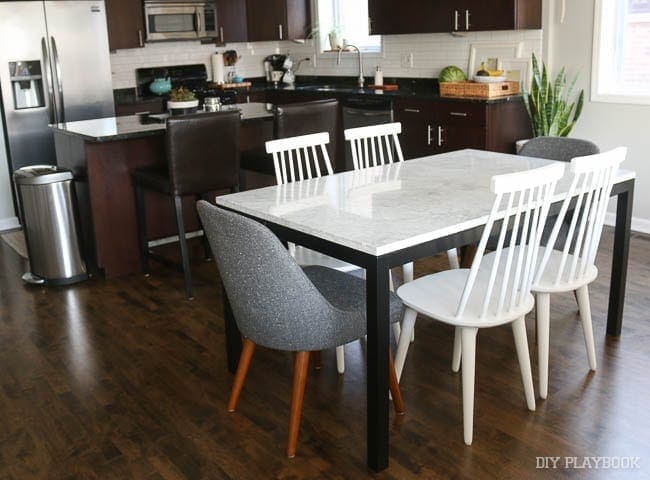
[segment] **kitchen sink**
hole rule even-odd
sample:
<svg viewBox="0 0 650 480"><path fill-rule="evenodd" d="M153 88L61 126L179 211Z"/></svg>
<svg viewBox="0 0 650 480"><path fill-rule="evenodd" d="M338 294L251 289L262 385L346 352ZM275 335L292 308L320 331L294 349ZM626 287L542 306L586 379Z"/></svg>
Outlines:
<svg viewBox="0 0 650 480"><path fill-rule="evenodd" d="M351 85L339 85L325 84L323 85L304 85L295 87L296 90L319 91L321 92L336 91L346 92L359 90Z"/></svg>

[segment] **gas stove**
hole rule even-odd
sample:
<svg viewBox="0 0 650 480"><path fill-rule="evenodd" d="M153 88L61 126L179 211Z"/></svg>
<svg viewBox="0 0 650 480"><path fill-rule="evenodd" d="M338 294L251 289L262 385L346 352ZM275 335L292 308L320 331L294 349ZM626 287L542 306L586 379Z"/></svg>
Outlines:
<svg viewBox="0 0 650 480"><path fill-rule="evenodd" d="M216 97L220 98L222 104L236 104L236 92L229 90L225 90L209 86L206 68L204 64L188 65L145 68L136 69L137 95L141 98L149 98L158 96L150 92L149 86L154 79L162 77L171 79L172 88L176 88L182 86L194 92L201 105L206 97ZM162 98L168 98L168 95L163 95Z"/></svg>

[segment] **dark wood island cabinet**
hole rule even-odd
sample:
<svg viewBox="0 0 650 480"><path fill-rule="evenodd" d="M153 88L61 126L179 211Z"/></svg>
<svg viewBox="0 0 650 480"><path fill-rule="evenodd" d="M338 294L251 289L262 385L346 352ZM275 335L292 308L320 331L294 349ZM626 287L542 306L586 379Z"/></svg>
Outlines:
<svg viewBox="0 0 650 480"><path fill-rule="evenodd" d="M164 149L165 124L145 122L143 116L133 115L58 124L53 126L56 152L58 165L71 169L74 174L85 257L90 273L102 273L108 278L141 271L134 196L131 173L136 168L156 165L166 169ZM265 104L252 104L238 105L242 112L242 126L240 134L240 150L263 148L264 142L272 138L272 113L267 110ZM177 234L172 204L168 197L147 191L147 232L150 239L166 238ZM196 199L188 197L183 200L187 232L198 229L199 224L195 206Z"/></svg>

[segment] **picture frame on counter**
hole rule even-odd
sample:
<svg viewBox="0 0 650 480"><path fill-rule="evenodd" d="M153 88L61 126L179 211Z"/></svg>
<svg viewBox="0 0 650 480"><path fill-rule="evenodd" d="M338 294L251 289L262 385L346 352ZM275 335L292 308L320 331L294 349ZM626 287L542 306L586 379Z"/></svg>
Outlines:
<svg viewBox="0 0 650 480"><path fill-rule="evenodd" d="M521 58L523 51L523 41L513 41L511 42L478 42L470 45L470 52L468 68L468 77L471 78L476 74L481 64L486 62L490 59L496 58L500 61L505 58L510 59L516 59Z"/></svg>
<svg viewBox="0 0 650 480"><path fill-rule="evenodd" d="M507 81L516 81L520 83L520 87L530 90L532 75L531 60L528 58L512 58L508 59L500 59L500 67L504 72Z"/></svg>

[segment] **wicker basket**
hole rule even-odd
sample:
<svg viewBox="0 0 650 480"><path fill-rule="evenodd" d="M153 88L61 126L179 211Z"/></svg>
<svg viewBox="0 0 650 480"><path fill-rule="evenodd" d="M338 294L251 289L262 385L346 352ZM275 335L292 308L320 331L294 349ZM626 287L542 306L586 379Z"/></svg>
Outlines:
<svg viewBox="0 0 650 480"><path fill-rule="evenodd" d="M466 81L464 82L444 82L439 84L440 88L440 95L444 97L460 97L483 98L487 99L518 94L520 89L519 82L509 81L494 83L481 83Z"/></svg>

